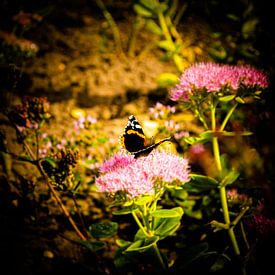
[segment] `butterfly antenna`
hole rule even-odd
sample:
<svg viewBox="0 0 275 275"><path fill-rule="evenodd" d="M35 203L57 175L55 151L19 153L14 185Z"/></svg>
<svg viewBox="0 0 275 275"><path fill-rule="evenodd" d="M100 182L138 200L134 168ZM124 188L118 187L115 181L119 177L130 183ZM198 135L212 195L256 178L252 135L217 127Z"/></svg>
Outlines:
<svg viewBox="0 0 275 275"><path fill-rule="evenodd" d="M155 147L156 147L161 144L167 141L172 141L171 138L172 137L169 137L165 138L159 141L152 145Z"/></svg>

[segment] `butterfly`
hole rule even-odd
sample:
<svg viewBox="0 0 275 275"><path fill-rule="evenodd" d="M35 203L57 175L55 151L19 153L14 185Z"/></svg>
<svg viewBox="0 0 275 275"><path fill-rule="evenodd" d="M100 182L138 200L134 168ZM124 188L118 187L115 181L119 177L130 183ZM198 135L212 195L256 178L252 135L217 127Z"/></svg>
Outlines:
<svg viewBox="0 0 275 275"><path fill-rule="evenodd" d="M172 138L170 137L163 139L156 143L147 146L146 138L144 134L143 130L141 126L135 117L135 116L131 115L128 119L128 123L124 129L124 133L120 137L120 143L122 147L123 148L130 152L136 158L137 158L143 155L147 155L155 148L161 144L166 141L170 141Z"/></svg>

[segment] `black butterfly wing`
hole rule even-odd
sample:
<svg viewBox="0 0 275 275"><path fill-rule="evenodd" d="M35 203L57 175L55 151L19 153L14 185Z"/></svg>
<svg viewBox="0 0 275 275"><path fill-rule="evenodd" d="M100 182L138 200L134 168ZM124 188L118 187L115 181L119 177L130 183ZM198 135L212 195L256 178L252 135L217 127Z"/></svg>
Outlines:
<svg viewBox="0 0 275 275"><path fill-rule="evenodd" d="M130 152L136 152L142 150L146 147L146 138L143 131L141 126L137 120L133 115L131 115L128 120L128 122L124 130L124 132L120 139L121 144L123 148L124 148Z"/></svg>
<svg viewBox="0 0 275 275"><path fill-rule="evenodd" d="M155 148L161 144L166 141L171 141L171 137L166 138L156 143L149 146L146 146L146 138L143 131L141 126L137 120L132 114L129 118L123 134L120 138L120 142L123 148L125 148L125 149L133 154L135 158L137 158L141 156L147 155Z"/></svg>

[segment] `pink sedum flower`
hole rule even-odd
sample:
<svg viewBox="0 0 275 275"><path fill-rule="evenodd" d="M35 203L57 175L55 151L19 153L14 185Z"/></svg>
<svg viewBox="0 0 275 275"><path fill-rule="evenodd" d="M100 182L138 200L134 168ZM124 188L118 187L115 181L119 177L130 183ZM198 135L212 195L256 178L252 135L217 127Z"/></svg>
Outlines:
<svg viewBox="0 0 275 275"><path fill-rule="evenodd" d="M160 180L167 183L171 183L175 181L180 181L181 183L185 183L189 181L189 167L187 159L165 152L154 151L150 155L136 159L131 155L125 152L118 153L102 164L100 171L103 174L95 181L99 192L105 192L113 194L119 191L125 191L130 198L137 197L143 195L153 195L158 187L157 187L156 182Z"/></svg>
<svg viewBox="0 0 275 275"><path fill-rule="evenodd" d="M202 144L198 143L193 145L190 147L190 153L194 155L200 155L206 151L205 146Z"/></svg>
<svg viewBox="0 0 275 275"><path fill-rule="evenodd" d="M195 90L205 90L210 93L214 92L218 92L225 88L229 88L235 91L239 89L241 86L250 87L255 87L266 88L268 85L268 80L266 74L259 70L249 65L245 65L239 66L231 65L217 64L209 62L203 63L197 63L193 65L186 69L180 78L180 82L176 87L171 90L170 95L171 99L175 101L181 100L186 101L193 95Z"/></svg>
<svg viewBox="0 0 275 275"><path fill-rule="evenodd" d="M255 214L250 221L247 221L248 226L252 229L259 235L263 236L267 236L271 234L274 234L275 230L275 219L273 218L269 218L261 214Z"/></svg>
<svg viewBox="0 0 275 275"><path fill-rule="evenodd" d="M127 154L123 151L114 154L113 157L112 157L104 162L101 166L99 171L101 172L99 173L105 173L113 171L128 165L135 162L133 161L135 161L132 155Z"/></svg>

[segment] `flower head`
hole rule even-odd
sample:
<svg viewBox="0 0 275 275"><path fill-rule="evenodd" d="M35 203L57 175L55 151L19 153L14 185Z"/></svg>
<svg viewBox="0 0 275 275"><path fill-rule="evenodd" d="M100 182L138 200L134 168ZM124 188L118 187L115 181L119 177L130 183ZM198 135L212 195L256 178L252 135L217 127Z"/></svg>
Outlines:
<svg viewBox="0 0 275 275"><path fill-rule="evenodd" d="M24 96L22 100L22 104L15 106L14 107L11 111L9 115L12 120L16 125L20 127L34 129L38 129L40 123L50 117L49 108L49 103L46 97L38 97Z"/></svg>
<svg viewBox="0 0 275 275"><path fill-rule="evenodd" d="M210 93L219 92L223 89L228 88L235 91L244 86L248 88L255 87L266 88L268 84L267 76L261 71L256 69L249 65L245 65L239 66L231 65L217 64L209 62L204 63L198 63L193 65L186 69L180 78L180 82L175 88L171 90L171 99L175 101L181 100L186 101L190 98L190 96L194 95L195 91L200 91L204 90Z"/></svg>
<svg viewBox="0 0 275 275"><path fill-rule="evenodd" d="M247 224L250 228L252 230L258 235L263 236L267 236L271 234L274 234L275 230L275 219L267 217L261 214L255 214L251 219L247 221Z"/></svg>
<svg viewBox="0 0 275 275"><path fill-rule="evenodd" d="M122 153L116 154L101 165L100 171L102 174L96 181L99 192L105 192L113 194L119 191L123 191L131 198L137 197L143 195L153 195L157 188L156 182L160 180L166 183L170 183L177 181L184 183L189 181L189 168L187 159L165 152L155 151L148 156L135 159L134 156L126 153Z"/></svg>
<svg viewBox="0 0 275 275"><path fill-rule="evenodd" d="M79 117L77 121L75 121L74 126L75 130L77 131L84 129L85 129L89 130L92 126L93 125L97 123L97 120L93 117L90 115L89 115L85 117L83 116Z"/></svg>
<svg viewBox="0 0 275 275"><path fill-rule="evenodd" d="M125 153L126 152L122 151L121 152L114 154L111 158L107 160L101 165L100 170L101 173L105 173L117 170L118 169L128 165L134 162L135 161L133 156Z"/></svg>
<svg viewBox="0 0 275 275"><path fill-rule="evenodd" d="M165 119L169 117L172 114L176 112L176 110L174 106L165 105L161 104L163 103L157 102L154 107L149 108L150 114L154 119Z"/></svg>

